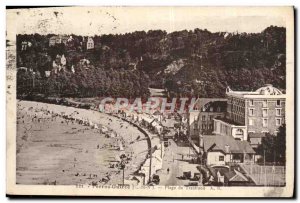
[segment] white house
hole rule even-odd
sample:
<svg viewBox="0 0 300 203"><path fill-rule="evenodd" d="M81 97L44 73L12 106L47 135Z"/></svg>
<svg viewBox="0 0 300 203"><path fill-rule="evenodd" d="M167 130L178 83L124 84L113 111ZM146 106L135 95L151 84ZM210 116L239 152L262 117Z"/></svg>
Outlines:
<svg viewBox="0 0 300 203"><path fill-rule="evenodd" d="M74 75L75 71L74 65L72 65L71 70Z"/></svg>
<svg viewBox="0 0 300 203"><path fill-rule="evenodd" d="M45 77L50 77L51 71L45 71Z"/></svg>
<svg viewBox="0 0 300 203"><path fill-rule="evenodd" d="M86 44L86 48L87 50L92 49L94 49L94 39L93 41L92 37L88 37Z"/></svg>
<svg viewBox="0 0 300 203"><path fill-rule="evenodd" d="M23 41L21 44L21 50L24 51L22 50L27 50L27 48L32 46L32 43L28 41Z"/></svg>
<svg viewBox="0 0 300 203"><path fill-rule="evenodd" d="M67 36L63 36L59 35L60 36L52 36L49 40L49 47L54 46L56 44L60 44L62 43L66 45L67 43L68 38Z"/></svg>
<svg viewBox="0 0 300 203"><path fill-rule="evenodd" d="M235 140L232 136L220 135L211 135L209 136L203 136L203 146L199 146L201 147L203 152L206 156L206 159L207 165L226 165L230 163L237 163L252 162L254 159L255 152L247 141Z"/></svg>
<svg viewBox="0 0 300 203"><path fill-rule="evenodd" d="M66 64L66 59L64 55L62 55L61 60L62 67L63 66L67 65Z"/></svg>

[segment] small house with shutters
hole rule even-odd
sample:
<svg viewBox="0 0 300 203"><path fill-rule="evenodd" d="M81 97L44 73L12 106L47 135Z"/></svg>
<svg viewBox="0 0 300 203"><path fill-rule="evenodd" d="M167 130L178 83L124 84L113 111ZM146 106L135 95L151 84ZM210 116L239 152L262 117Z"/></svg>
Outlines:
<svg viewBox="0 0 300 203"><path fill-rule="evenodd" d="M87 42L87 50L92 49L94 49L94 40L90 37L88 37Z"/></svg>
<svg viewBox="0 0 300 203"><path fill-rule="evenodd" d="M88 38L83 37L82 41L82 45L84 50L89 50L94 49L94 45L95 47L94 42L94 41L92 37L86 37Z"/></svg>
<svg viewBox="0 0 300 203"><path fill-rule="evenodd" d="M54 46L57 44L62 44L62 43L66 45L68 40L68 37L66 36L58 35L58 36L56 35L51 37L50 36L49 43L49 47Z"/></svg>
<svg viewBox="0 0 300 203"><path fill-rule="evenodd" d="M29 41L23 41L21 44L21 51L26 51L28 48L29 47L33 46L31 45L33 44Z"/></svg>
<svg viewBox="0 0 300 203"><path fill-rule="evenodd" d="M231 136L211 135L209 136L203 136L202 139L203 139L202 146L200 146L202 152L206 158L206 164L209 165L227 165L231 163L238 163L253 162L254 158L255 152L247 141L236 140Z"/></svg>

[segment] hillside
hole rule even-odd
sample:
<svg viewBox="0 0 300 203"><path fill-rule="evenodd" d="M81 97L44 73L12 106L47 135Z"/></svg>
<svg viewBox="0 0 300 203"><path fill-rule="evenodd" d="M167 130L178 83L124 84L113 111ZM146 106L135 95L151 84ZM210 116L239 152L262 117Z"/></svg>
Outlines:
<svg viewBox="0 0 300 203"><path fill-rule="evenodd" d="M159 30L144 31L115 35L94 36L95 48L91 50L83 50L80 45L83 37L72 35L73 41L72 46L62 44L49 47L49 40L52 35L43 36L37 35L17 35L17 66L27 68L37 73L39 82L35 84L35 93L44 91L54 94L65 96L67 89L69 94L75 97L86 96L145 96L149 95L148 87L159 88L166 88L171 96L223 97L225 92L225 88L229 85L233 90L253 90L269 82L278 88L285 89L286 79L286 28L271 26L259 33L231 33L221 32L213 33L206 30L196 29L192 31L185 30L169 33ZM45 72L53 70L52 61L56 59L57 55L65 55L67 63L63 73L46 77ZM18 71L19 94L25 94L24 83L30 88L32 78L31 73ZM33 44L25 50L21 50L23 41L29 41ZM82 59L88 59L90 64L82 66ZM71 73L73 65L75 73Z"/></svg>

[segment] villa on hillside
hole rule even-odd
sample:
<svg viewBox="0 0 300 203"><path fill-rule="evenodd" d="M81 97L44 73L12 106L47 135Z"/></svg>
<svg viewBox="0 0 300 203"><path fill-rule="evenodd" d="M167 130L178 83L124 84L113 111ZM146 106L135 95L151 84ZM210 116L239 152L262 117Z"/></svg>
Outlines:
<svg viewBox="0 0 300 203"><path fill-rule="evenodd" d="M94 41L92 37L86 37L88 38L83 37L83 41L82 45L84 46L83 49L88 50L94 49L95 46Z"/></svg>
<svg viewBox="0 0 300 203"><path fill-rule="evenodd" d="M66 45L69 38L66 36L59 35L55 35L55 36L50 37L49 42L49 47L54 46L57 44L61 44L62 43Z"/></svg>

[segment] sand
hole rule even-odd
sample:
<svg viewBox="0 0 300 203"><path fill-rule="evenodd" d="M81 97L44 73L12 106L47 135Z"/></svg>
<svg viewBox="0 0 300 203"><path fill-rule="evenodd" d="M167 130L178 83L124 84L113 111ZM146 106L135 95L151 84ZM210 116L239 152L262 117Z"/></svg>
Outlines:
<svg viewBox="0 0 300 203"><path fill-rule="evenodd" d="M145 137L137 128L122 120L106 114L94 111L43 103L24 101L18 101L17 120L17 163L16 178L17 184L52 184L61 185L94 184L100 185L107 184L122 184L123 178L122 172L118 167L114 168L110 168L110 164L116 164L119 156L123 154L131 158L126 165L125 172L125 178L139 169L140 165L146 158L148 146ZM62 115L71 115L77 118L82 118L97 124L100 129L95 129L90 126L86 126L82 125L77 122L65 119L60 116L53 116L57 114ZM117 137L108 137L100 130L101 126L105 126L115 135L120 135ZM124 151L118 150L120 142L123 142ZM140 139L136 140L138 136Z"/></svg>

